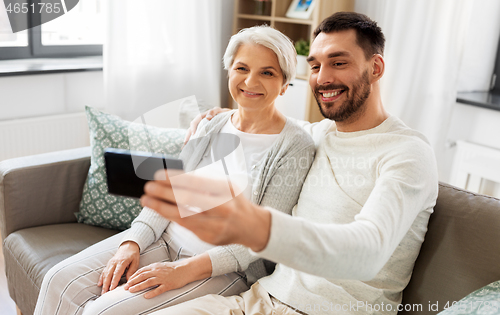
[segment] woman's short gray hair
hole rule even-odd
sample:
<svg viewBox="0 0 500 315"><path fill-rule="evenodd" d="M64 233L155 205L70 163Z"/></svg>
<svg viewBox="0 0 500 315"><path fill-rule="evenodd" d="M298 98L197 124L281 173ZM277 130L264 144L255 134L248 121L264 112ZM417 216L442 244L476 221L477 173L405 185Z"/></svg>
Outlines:
<svg viewBox="0 0 500 315"><path fill-rule="evenodd" d="M244 44L258 44L270 49L276 54L284 79L284 87L294 79L296 74L296 51L292 42L288 37L279 31L267 25L262 25L243 29L236 34L232 36L223 57L224 69L229 70L234 61L234 58L240 46Z"/></svg>

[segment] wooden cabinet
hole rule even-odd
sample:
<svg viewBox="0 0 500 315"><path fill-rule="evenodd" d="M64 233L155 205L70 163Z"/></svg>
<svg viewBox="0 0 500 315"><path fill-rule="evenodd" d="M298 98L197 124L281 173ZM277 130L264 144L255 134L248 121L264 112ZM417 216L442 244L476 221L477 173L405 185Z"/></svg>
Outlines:
<svg viewBox="0 0 500 315"><path fill-rule="evenodd" d="M282 32L295 42L300 39L311 40L313 31L323 19L338 11L354 11L354 0L313 0L316 1L310 20L300 19L294 19L286 17L286 13L293 0L274 0L270 1L248 0L236 0L233 27L233 34L237 33L241 29L257 25L267 24ZM323 119L308 85L301 85L307 87L307 95L305 107L305 119L314 122ZM309 74L302 76L297 76L297 79L308 81Z"/></svg>

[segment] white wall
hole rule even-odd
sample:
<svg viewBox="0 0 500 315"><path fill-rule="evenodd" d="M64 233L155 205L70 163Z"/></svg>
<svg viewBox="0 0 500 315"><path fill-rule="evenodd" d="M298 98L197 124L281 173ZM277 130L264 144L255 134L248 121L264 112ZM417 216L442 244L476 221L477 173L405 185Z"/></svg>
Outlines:
<svg viewBox="0 0 500 315"><path fill-rule="evenodd" d="M453 140L463 140L495 148L500 149L500 111L492 110L464 104L457 103L454 109L451 123L448 135L448 139Z"/></svg>
<svg viewBox="0 0 500 315"><path fill-rule="evenodd" d="M500 150L500 111L492 110L464 104L457 103L454 108L450 126L447 137L449 144L453 145L454 141L462 140ZM456 150L455 146L452 146L446 150L446 169L441 170L444 175L441 180L448 182L451 178L451 170ZM500 197L500 185L487 182L483 185L482 193Z"/></svg>
<svg viewBox="0 0 500 315"><path fill-rule="evenodd" d="M458 91L488 91L494 66L500 30L500 0L481 0L474 3L465 43L465 48L462 58L458 81ZM451 180L453 161L455 157L456 149L453 145L455 141L462 140L500 150L500 111L492 110L464 104L457 103L454 106L447 136L449 147L443 150L445 163L441 163L440 180L447 182ZM487 182L482 185L481 193L500 196L500 185Z"/></svg>
<svg viewBox="0 0 500 315"><path fill-rule="evenodd" d="M278 96L275 103L276 108L280 111L286 116L301 120L306 120L306 106L303 105L307 103L307 92L309 88L310 89L308 80L295 79L292 83L287 89L285 94L282 96Z"/></svg>
<svg viewBox="0 0 500 315"><path fill-rule="evenodd" d="M100 108L104 108L105 101L103 75L102 71L87 71L85 72L75 72L51 74L12 76L0 77L0 121L41 116L80 112L84 110L85 105Z"/></svg>

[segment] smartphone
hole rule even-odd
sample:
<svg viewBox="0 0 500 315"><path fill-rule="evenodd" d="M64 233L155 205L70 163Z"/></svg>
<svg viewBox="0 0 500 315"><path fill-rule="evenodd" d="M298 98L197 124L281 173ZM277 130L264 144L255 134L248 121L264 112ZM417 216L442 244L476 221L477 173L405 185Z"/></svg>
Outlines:
<svg viewBox="0 0 500 315"><path fill-rule="evenodd" d="M107 148L104 153L106 173L107 177L108 192L112 194L117 195L136 198L140 198L144 193L144 186L146 182L154 179L155 172L161 169L174 169L183 170L183 161L179 159L169 158L162 154L134 151L119 149Z"/></svg>

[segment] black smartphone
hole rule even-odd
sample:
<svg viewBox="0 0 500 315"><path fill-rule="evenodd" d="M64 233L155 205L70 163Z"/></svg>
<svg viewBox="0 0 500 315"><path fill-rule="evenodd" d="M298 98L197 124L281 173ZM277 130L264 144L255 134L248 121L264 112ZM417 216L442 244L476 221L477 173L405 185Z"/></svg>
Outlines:
<svg viewBox="0 0 500 315"><path fill-rule="evenodd" d="M107 177L108 192L112 194L129 197L140 198L144 193L144 186L146 182L154 179L155 172L161 169L174 169L183 170L183 161L179 159L169 158L162 154L151 153L119 149L107 148L104 153L106 173Z"/></svg>

